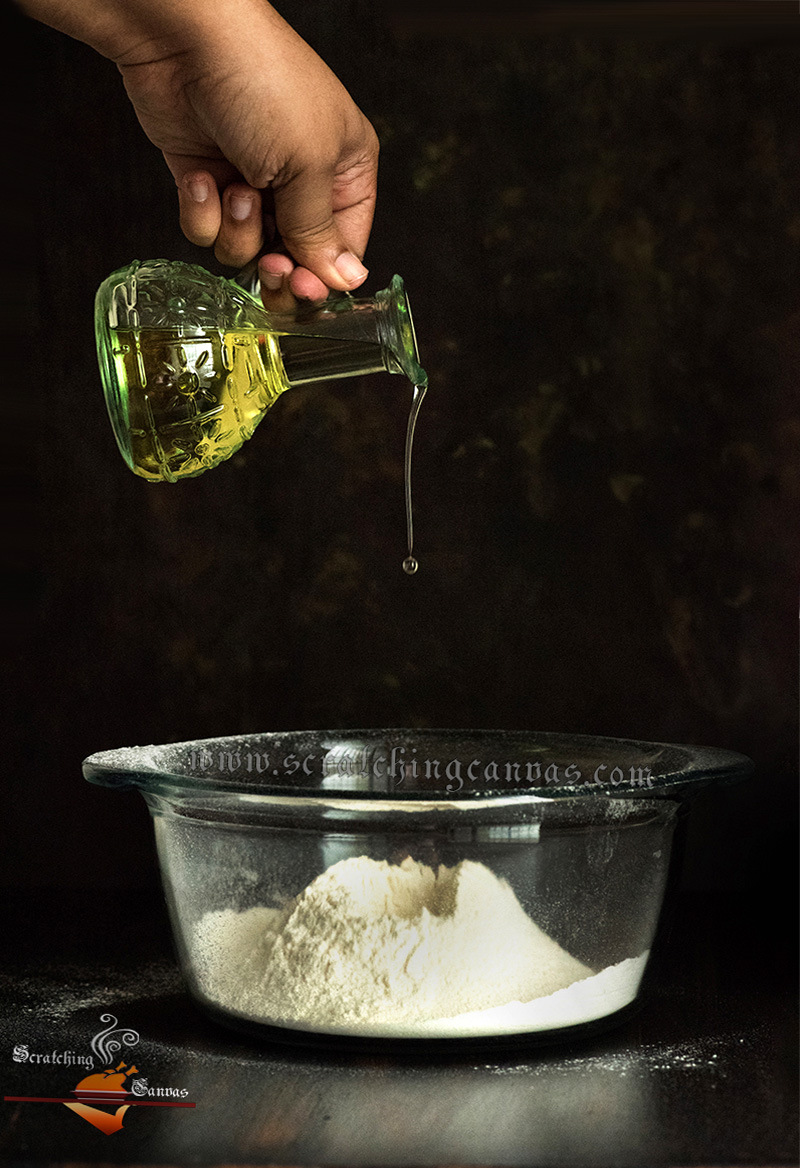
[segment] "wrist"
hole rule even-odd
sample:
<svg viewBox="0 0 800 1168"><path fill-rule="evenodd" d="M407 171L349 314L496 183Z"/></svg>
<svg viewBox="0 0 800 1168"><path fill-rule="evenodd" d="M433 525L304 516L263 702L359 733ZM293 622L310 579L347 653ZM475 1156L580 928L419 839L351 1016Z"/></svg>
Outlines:
<svg viewBox="0 0 800 1168"><path fill-rule="evenodd" d="M228 22L226 7L238 11L250 1L234 0L157 0L17 0L20 7L29 16L88 45L119 65L132 64L177 53L198 43L218 29L221 21ZM258 0L258 7L263 11L272 11L266 0Z"/></svg>

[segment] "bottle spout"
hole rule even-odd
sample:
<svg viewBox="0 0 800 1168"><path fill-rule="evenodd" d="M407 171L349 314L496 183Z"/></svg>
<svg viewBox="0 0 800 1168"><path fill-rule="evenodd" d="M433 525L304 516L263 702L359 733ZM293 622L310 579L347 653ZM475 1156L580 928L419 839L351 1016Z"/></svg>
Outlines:
<svg viewBox="0 0 800 1168"><path fill-rule="evenodd" d="M379 328L382 333L382 345L394 360L394 367L389 371L403 373L415 385L423 388L427 387L428 381L427 375L420 365L416 338L410 305L403 281L399 275L395 275L387 289L378 293L375 299L378 304L385 305L384 315L379 318L380 322Z"/></svg>

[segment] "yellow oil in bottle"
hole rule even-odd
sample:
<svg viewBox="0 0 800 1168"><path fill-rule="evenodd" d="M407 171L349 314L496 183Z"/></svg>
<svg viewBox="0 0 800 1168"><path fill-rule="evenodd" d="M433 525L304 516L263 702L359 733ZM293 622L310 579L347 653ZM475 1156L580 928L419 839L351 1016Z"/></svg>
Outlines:
<svg viewBox="0 0 800 1168"><path fill-rule="evenodd" d="M128 415L123 453L133 472L151 481L172 481L198 475L230 457L253 433L261 418L288 385L276 334L250 329L231 331L209 329L188 335L176 329L111 329L111 350L119 404Z"/></svg>

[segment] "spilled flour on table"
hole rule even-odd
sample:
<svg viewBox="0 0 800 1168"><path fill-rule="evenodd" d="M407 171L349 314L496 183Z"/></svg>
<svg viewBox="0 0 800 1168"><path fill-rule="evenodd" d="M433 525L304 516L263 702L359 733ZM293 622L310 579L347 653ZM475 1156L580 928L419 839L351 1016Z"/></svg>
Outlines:
<svg viewBox="0 0 800 1168"><path fill-rule="evenodd" d="M510 885L482 864L464 860L451 869L441 865L435 870L408 857L399 866L358 856L332 865L282 909L254 907L242 912L222 910L203 915L190 942L200 993L215 1005L255 1020L322 1032L401 1037L470 1036L546 1029L592 1020L621 1008L635 997L648 953L596 972L576 959L537 926L525 912Z"/></svg>

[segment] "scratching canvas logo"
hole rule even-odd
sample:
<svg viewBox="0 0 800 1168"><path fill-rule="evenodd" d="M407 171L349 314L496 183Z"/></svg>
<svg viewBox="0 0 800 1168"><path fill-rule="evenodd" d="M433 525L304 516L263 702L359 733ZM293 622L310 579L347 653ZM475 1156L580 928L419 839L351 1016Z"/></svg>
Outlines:
<svg viewBox="0 0 800 1168"><path fill-rule="evenodd" d="M37 1066L49 1064L104 1068L83 1076L67 1097L39 1096L4 1096L5 1102L60 1103L107 1136L122 1129L128 1110L133 1107L195 1107L194 1103L186 1100L187 1089L168 1087L151 1087L136 1065L118 1058L124 1047L131 1048L138 1045L140 1036L134 1029L118 1026L118 1019L110 1014L102 1014L99 1020L107 1026L93 1037L90 1044L93 1057L77 1054L73 1051L49 1051L45 1053L31 1051L27 1044L18 1044L12 1049L13 1062Z"/></svg>
<svg viewBox="0 0 800 1168"><path fill-rule="evenodd" d="M137 1067L121 1061L116 1067L93 1073L81 1079L74 1090L77 1100L64 1105L108 1135L123 1127L124 1117L131 1103L119 1103L129 1094L125 1086L126 1080L131 1080L131 1093L142 1094L141 1085L147 1081L132 1078L139 1073ZM91 1042L91 1049L97 1057L101 1066L110 1062L124 1044L131 1047L139 1043L139 1035L136 1031L122 1028L116 1030L117 1020L113 1015L101 1015L101 1022L110 1022L111 1026L95 1035ZM114 1107L113 1111L102 1110L102 1105Z"/></svg>

